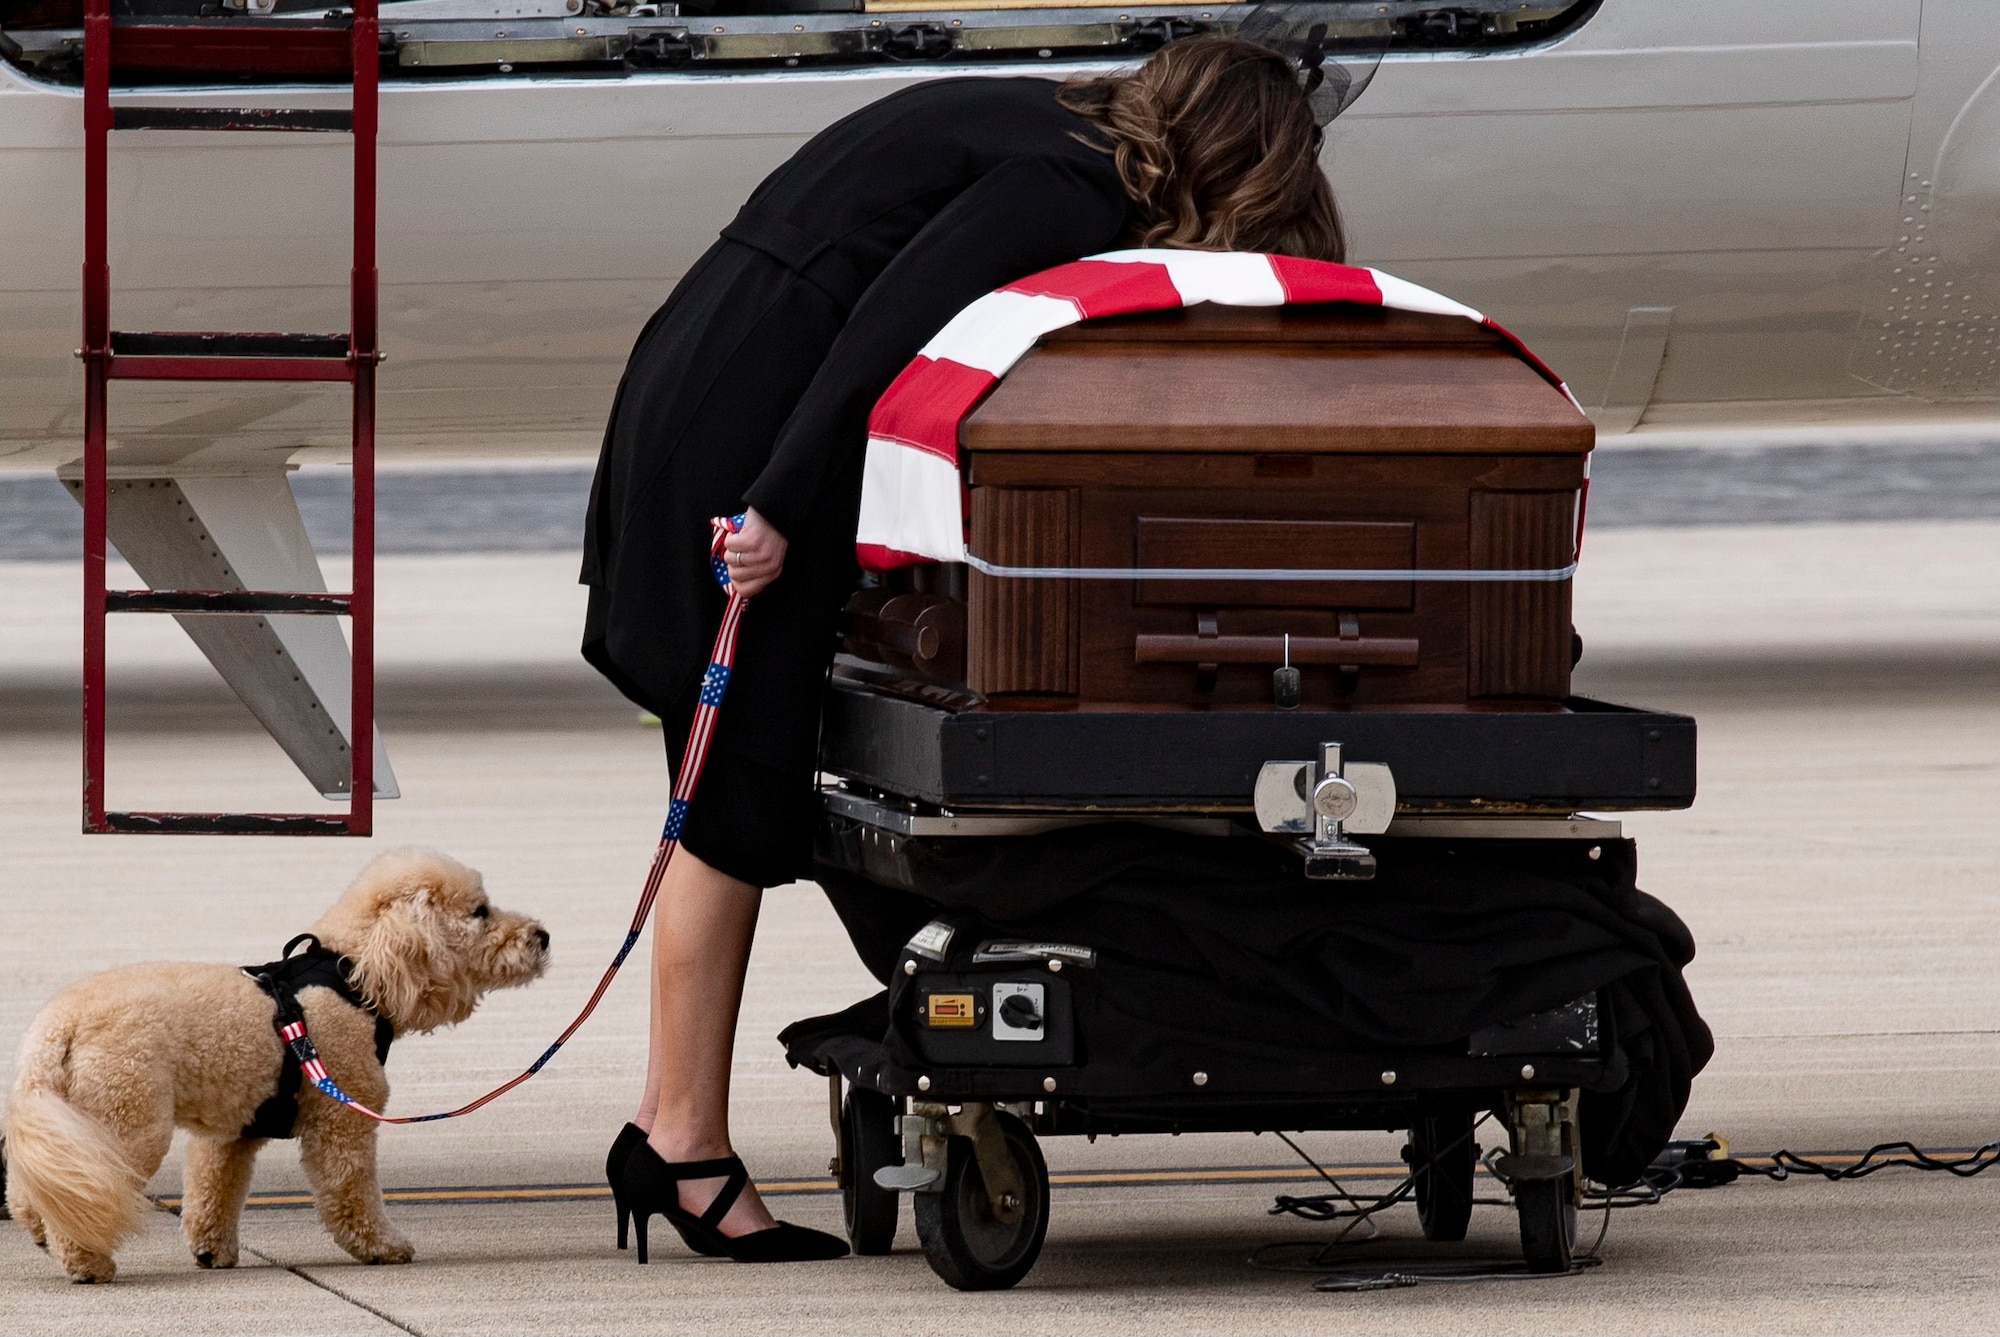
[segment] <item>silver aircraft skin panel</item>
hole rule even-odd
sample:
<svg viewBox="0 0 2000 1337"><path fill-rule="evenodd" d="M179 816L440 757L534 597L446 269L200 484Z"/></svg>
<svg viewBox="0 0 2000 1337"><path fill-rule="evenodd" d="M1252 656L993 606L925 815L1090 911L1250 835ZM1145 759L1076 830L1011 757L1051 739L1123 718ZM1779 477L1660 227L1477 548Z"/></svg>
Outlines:
<svg viewBox="0 0 2000 1337"><path fill-rule="evenodd" d="M1564 39L1517 55L1392 57L1330 138L1328 162L1362 260L1473 303L1516 330L1567 378L1606 430L1960 421L1990 415L2000 381L1994 346L2000 303L2000 6L1979 0L1610 0ZM637 73L614 79L500 77L383 85L381 181L384 457L591 450L631 337L760 178L830 120L911 81L969 69L930 65L845 72ZM347 141L337 136L152 133L115 136L112 163L114 324L125 329L343 329ZM82 428L76 345L81 122L78 92L0 67L0 465L47 468L75 459ZM241 461L247 453L326 458L342 449L338 387L116 386L113 463L148 469ZM243 103L242 90L124 94L127 104ZM325 88L257 91L270 104L339 105Z"/></svg>
<svg viewBox="0 0 2000 1337"><path fill-rule="evenodd" d="M1327 164L1352 232L1354 258L1472 303L1518 333L1569 382L1605 434L1974 428L1994 422L2000 395L2000 0L1601 0L1553 41L1493 52L1394 52L1329 136ZM1066 74L1108 66L1051 61L982 66L954 63L735 72L640 69L599 78L483 66L477 75L388 79L381 88L380 233L382 370L378 438L383 460L593 454L623 361L637 331L761 178L830 121L916 80L959 74ZM114 136L109 168L114 329L344 331L349 147L344 135L144 133ZM80 91L0 62L0 468L79 472L83 394L78 363L82 123ZM294 463L346 456L346 386L116 383L111 394L111 477L187 500L233 570L294 570L301 589L321 582L282 473ZM325 768L298 739L344 721L345 652L332 619L293 619L291 652L321 667L271 686L220 641L202 648L308 774ZM117 95L122 105L339 107L343 95L322 87L147 89ZM871 19L867 13L682 31L676 41L809 43ZM130 507L112 514L112 541L160 573L202 556L179 551ZM992 27L1040 21L937 0ZM442 43L398 52L402 66L452 57Z"/></svg>

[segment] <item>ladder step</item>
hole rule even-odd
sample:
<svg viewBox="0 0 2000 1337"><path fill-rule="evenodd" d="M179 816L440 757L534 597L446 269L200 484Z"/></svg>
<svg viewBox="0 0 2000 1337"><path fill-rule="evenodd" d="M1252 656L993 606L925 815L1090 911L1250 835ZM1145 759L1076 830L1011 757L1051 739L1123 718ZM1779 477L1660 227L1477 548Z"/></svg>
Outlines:
<svg viewBox="0 0 2000 1337"><path fill-rule="evenodd" d="M315 614L347 615L351 612L352 594L340 593L251 591L151 590L111 590L106 592L106 613L150 613L210 615Z"/></svg>
<svg viewBox="0 0 2000 1337"><path fill-rule="evenodd" d="M351 345L347 334L193 332L111 332L110 351L116 357L313 358L345 360Z"/></svg>
<svg viewBox="0 0 2000 1337"><path fill-rule="evenodd" d="M351 132L353 123L351 109L212 108L172 107L120 107L112 109L112 129L119 130L266 131Z"/></svg>
<svg viewBox="0 0 2000 1337"><path fill-rule="evenodd" d="M110 360L106 373L111 379L166 381L268 381L315 382L352 380L349 363L320 358L129 357Z"/></svg>
<svg viewBox="0 0 2000 1337"><path fill-rule="evenodd" d="M113 378L145 380L341 381L352 378L347 334L112 332L107 375Z"/></svg>
<svg viewBox="0 0 2000 1337"><path fill-rule="evenodd" d="M272 835L318 836L353 834L348 818L341 815L318 815L314 814L119 812L105 812L101 832L164 834Z"/></svg>
<svg viewBox="0 0 2000 1337"><path fill-rule="evenodd" d="M149 15L142 19L114 19L111 62L113 73L124 75L181 75L205 73L350 79L353 72L351 18L309 23L287 19L176 18Z"/></svg>

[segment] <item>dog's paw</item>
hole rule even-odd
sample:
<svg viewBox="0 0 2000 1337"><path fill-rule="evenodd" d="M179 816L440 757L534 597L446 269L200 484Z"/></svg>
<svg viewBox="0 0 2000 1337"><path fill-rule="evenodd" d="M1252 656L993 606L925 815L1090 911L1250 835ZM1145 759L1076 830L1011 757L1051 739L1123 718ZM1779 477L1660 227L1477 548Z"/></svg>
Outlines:
<svg viewBox="0 0 2000 1337"><path fill-rule="evenodd" d="M220 1246L196 1248L192 1253L197 1266L206 1269L224 1269L236 1267L238 1260L237 1250L233 1247Z"/></svg>
<svg viewBox="0 0 2000 1337"><path fill-rule="evenodd" d="M111 1256L88 1250L62 1236L52 1236L50 1240L51 1253L73 1283L90 1284L111 1281L116 1274L115 1264Z"/></svg>
<svg viewBox="0 0 2000 1337"><path fill-rule="evenodd" d="M415 1256L413 1243L398 1236L391 1236L351 1248L350 1253L359 1261L370 1265L403 1264L411 1262Z"/></svg>

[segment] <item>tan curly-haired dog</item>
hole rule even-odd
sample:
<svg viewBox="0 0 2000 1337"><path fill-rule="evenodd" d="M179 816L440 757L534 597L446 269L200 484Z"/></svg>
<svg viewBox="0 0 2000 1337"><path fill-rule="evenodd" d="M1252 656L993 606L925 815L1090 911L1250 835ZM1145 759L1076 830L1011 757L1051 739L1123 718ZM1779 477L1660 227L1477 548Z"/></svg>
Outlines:
<svg viewBox="0 0 2000 1337"><path fill-rule="evenodd" d="M263 1103L276 1094L285 1053L274 1029L275 1000L235 966L150 962L102 972L62 990L37 1016L24 1040L6 1120L7 1200L14 1215L78 1282L108 1281L115 1273L113 1253L140 1226L151 1206L142 1189L163 1160L176 1126L190 1130L181 1221L190 1247L202 1267L232 1267L238 1259L238 1224L261 1139L242 1136ZM372 862L310 932L351 963L350 983L399 1036L429 1031L467 1019L487 990L526 984L543 973L549 934L533 919L491 908L479 873L439 853L412 850L387 853ZM413 1247L387 1221L376 1175L376 1124L307 1085L299 1095L295 1130L322 1222L342 1248L363 1263L402 1263L413 1258ZM328 987L303 987L297 993L310 1033L332 1078L352 1098L380 1110L390 1090L376 1052L375 1019Z"/></svg>

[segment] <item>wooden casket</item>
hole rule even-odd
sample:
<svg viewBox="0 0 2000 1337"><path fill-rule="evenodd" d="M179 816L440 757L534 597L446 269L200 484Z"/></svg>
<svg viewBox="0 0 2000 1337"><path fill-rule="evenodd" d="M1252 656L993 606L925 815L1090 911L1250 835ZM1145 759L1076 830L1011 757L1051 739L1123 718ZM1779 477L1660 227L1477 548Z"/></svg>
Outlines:
<svg viewBox="0 0 2000 1337"><path fill-rule="evenodd" d="M1465 319L1339 306L1252 309L1206 306L1091 322L1047 336L961 425L973 559L1010 575L939 563L890 572L850 602L823 725L821 767L841 784L835 806L886 800L905 828L919 811L1245 812L1267 764L1319 757L1328 743L1393 771L1398 814L1543 814L1687 806L1695 793L1695 722L1684 716L1575 698L1568 687L1576 652L1569 584L1592 424L1502 337ZM1186 571L1403 572L1393 579L1176 578ZM1417 573L1538 572L1536 580L1416 579ZM1276 675L1287 654L1299 672L1297 704L1281 699Z"/></svg>
<svg viewBox="0 0 2000 1337"><path fill-rule="evenodd" d="M1559 571L1572 564L1592 423L1496 333L1464 319L1344 306L1252 308L1208 306L1092 322L1048 335L962 425L972 555L994 568L1147 570L1148 579L1067 579L933 569L894 573L850 605L846 651L857 660L969 693L986 710L1096 708L1325 711L1391 707L1552 710L1567 697L1574 654L1569 580L1283 579L1163 579L1161 570ZM1298 702L1274 700L1274 671L1287 659L1300 670Z"/></svg>

